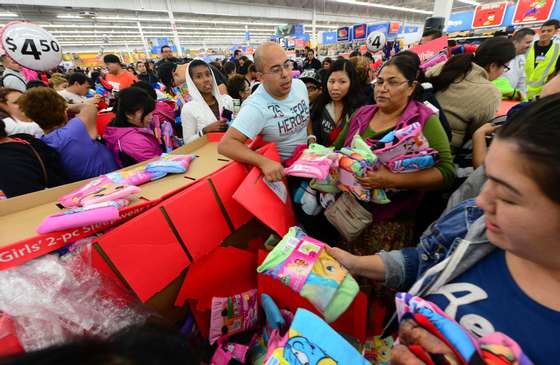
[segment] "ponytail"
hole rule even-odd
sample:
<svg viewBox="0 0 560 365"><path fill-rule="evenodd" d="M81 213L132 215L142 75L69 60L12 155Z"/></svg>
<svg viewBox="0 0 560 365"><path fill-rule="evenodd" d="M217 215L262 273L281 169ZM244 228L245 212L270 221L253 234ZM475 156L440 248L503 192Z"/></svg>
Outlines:
<svg viewBox="0 0 560 365"><path fill-rule="evenodd" d="M472 69L472 64L474 60L474 54L463 54L459 55L456 55L450 58L444 65L439 75L431 77L427 80L433 85L435 91L444 91L453 83L462 81Z"/></svg>
<svg viewBox="0 0 560 365"><path fill-rule="evenodd" d="M462 81L472 69L474 63L483 68L488 69L493 64L500 66L506 65L516 56L516 52L514 44L510 39L503 37L495 37L485 41L479 46L474 54L468 54L456 55L450 58L443 67L439 75L431 77L428 81L433 85L435 91L445 91L452 83Z"/></svg>

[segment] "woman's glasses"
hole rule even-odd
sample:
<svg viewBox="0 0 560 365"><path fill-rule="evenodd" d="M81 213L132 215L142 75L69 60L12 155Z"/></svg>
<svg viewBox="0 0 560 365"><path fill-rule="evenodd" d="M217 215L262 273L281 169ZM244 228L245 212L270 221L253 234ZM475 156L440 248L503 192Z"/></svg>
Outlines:
<svg viewBox="0 0 560 365"><path fill-rule="evenodd" d="M392 79L385 80L381 78L377 78L375 82L375 85L380 87L384 86L388 89L394 89L408 82L407 80L401 81L395 79L390 78Z"/></svg>

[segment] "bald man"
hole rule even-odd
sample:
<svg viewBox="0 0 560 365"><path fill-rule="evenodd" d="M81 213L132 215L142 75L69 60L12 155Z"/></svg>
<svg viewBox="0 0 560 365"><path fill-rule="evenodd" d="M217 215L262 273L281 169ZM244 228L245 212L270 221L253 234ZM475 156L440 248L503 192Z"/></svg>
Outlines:
<svg viewBox="0 0 560 365"><path fill-rule="evenodd" d="M283 49L275 43L269 42L258 47L254 56L257 75L261 79L261 84L255 92L244 102L240 112L218 146L218 152L232 159L259 167L268 181L280 181L284 175L282 164L267 158L251 150L245 143L249 139L253 139L261 133L265 141L275 142L282 161L287 160L298 145L306 143L307 135L306 131L309 118L309 103L306 85L301 81L296 79L292 80L292 64L288 59Z"/></svg>

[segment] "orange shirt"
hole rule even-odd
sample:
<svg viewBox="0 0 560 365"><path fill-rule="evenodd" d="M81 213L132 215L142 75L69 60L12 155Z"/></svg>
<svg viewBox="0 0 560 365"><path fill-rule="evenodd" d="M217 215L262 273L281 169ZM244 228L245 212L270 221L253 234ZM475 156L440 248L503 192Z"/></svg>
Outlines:
<svg viewBox="0 0 560 365"><path fill-rule="evenodd" d="M123 70L119 75L107 74L106 79L113 87L115 91L119 91L129 87L135 82L137 81L137 77L125 70Z"/></svg>

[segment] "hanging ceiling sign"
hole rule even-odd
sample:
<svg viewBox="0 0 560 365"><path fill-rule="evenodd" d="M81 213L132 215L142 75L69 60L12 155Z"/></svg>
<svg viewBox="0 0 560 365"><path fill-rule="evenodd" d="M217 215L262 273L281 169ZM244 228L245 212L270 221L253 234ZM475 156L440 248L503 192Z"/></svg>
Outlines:
<svg viewBox="0 0 560 365"><path fill-rule="evenodd" d="M472 26L475 30L477 28L494 27L499 27L503 22L505 14L507 7L507 2L500 2L502 3L497 3L481 5L476 6L474 14Z"/></svg>

